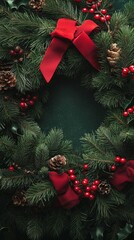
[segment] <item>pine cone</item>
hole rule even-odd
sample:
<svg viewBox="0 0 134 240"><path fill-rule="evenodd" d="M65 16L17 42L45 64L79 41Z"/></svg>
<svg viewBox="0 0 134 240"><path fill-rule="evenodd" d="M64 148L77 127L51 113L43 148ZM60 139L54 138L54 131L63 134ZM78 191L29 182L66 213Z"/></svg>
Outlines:
<svg viewBox="0 0 134 240"><path fill-rule="evenodd" d="M102 195L107 194L109 194L111 190L111 186L108 182L107 184L107 181L102 181L98 186L98 190Z"/></svg>
<svg viewBox="0 0 134 240"><path fill-rule="evenodd" d="M45 0L30 0L29 2L29 6L33 9L37 11L41 10L41 9L45 3Z"/></svg>
<svg viewBox="0 0 134 240"><path fill-rule="evenodd" d="M54 171L58 171L61 170L64 165L66 165L66 161L67 163L65 156L61 155L57 155L53 157L48 161L48 165L50 169L50 170Z"/></svg>
<svg viewBox="0 0 134 240"><path fill-rule="evenodd" d="M10 71L12 67L13 64L10 62L4 61L0 59L0 71Z"/></svg>
<svg viewBox="0 0 134 240"><path fill-rule="evenodd" d="M121 48L118 47L116 43L113 43L112 45L111 43L110 50L107 51L108 55L107 59L109 63L112 68L111 71L113 71L116 64L120 57L121 52Z"/></svg>
<svg viewBox="0 0 134 240"><path fill-rule="evenodd" d="M17 206L26 206L27 204L27 200L25 195L25 191L21 190L23 191L17 191L16 193L12 198L13 204Z"/></svg>
<svg viewBox="0 0 134 240"><path fill-rule="evenodd" d="M0 91L2 90L6 90L10 88L15 87L16 83L16 78L14 74L10 71L0 71Z"/></svg>

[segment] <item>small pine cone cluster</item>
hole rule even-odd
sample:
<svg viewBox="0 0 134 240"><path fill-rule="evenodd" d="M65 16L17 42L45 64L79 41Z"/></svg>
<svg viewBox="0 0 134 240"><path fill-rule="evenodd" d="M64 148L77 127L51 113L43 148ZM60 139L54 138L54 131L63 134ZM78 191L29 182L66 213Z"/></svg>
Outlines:
<svg viewBox="0 0 134 240"><path fill-rule="evenodd" d="M107 59L109 63L109 64L111 67L111 71L113 71L118 60L119 60L121 52L121 48L118 47L116 43L112 43L114 44L111 44L110 48L107 52L108 55Z"/></svg>
<svg viewBox="0 0 134 240"><path fill-rule="evenodd" d="M106 193L106 195L110 193L111 189L111 185L108 183L106 182L108 181L101 181L101 182L98 186L98 191L103 195L105 195Z"/></svg>
<svg viewBox="0 0 134 240"><path fill-rule="evenodd" d="M0 91L3 90L9 90L7 89L12 88L16 86L16 78L14 74L10 71L0 71Z"/></svg>
<svg viewBox="0 0 134 240"><path fill-rule="evenodd" d="M55 171L60 171L63 167L64 166L66 165L67 161L65 157L66 156L61 155L57 155L53 157L48 161L48 165L50 169L50 170Z"/></svg>
<svg viewBox="0 0 134 240"><path fill-rule="evenodd" d="M40 11L45 3L45 0L30 0L29 3L29 5L33 10Z"/></svg>
<svg viewBox="0 0 134 240"><path fill-rule="evenodd" d="M26 197L25 193L26 194L24 190L20 191L17 191L13 197L12 198L13 204L17 206L22 206L22 207L27 205L27 201Z"/></svg>

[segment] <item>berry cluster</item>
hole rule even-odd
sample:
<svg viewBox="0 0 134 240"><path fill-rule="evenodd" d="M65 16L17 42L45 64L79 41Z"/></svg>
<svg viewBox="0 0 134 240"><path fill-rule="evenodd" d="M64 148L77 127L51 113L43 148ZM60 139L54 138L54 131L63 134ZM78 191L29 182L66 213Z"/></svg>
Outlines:
<svg viewBox="0 0 134 240"><path fill-rule="evenodd" d="M13 56L14 60L14 62L18 62L16 63L21 62L24 60L24 53L23 49L19 46L14 47L16 48L10 50L10 55Z"/></svg>
<svg viewBox="0 0 134 240"><path fill-rule="evenodd" d="M102 1L87 0L87 5L88 7L82 9L82 12L85 13L89 13L94 14L94 19L99 20L100 22L109 24L109 22L111 18L112 17L108 14L107 13L107 9L100 9L101 5L101 3Z"/></svg>
<svg viewBox="0 0 134 240"><path fill-rule="evenodd" d="M132 76L134 80L134 65L130 65L130 66L122 69L122 77L128 77L129 75L133 75Z"/></svg>
<svg viewBox="0 0 134 240"><path fill-rule="evenodd" d="M31 108L29 107L33 107L38 98L35 94L35 96L28 95L24 96L22 99L21 97L20 105L19 103L21 110L26 111L24 110Z"/></svg>
<svg viewBox="0 0 134 240"><path fill-rule="evenodd" d="M11 173L12 172L16 170L22 170L24 173L29 174L34 174L35 173L34 169L33 171L25 169L24 169L17 164L15 163L11 163L13 164L9 166L8 169Z"/></svg>
<svg viewBox="0 0 134 240"><path fill-rule="evenodd" d="M98 189L98 185L99 185L101 181L99 180L94 180L94 181L91 185L89 182L88 178L85 178L80 181L76 179L78 178L76 177L74 169L69 169L68 171L69 177L72 183L74 191L78 193L81 196L85 198L87 198L91 200L93 200L95 198L95 194ZM84 164L83 168L84 170L88 170L88 164Z"/></svg>
<svg viewBox="0 0 134 240"><path fill-rule="evenodd" d="M126 163L127 161L125 157L116 156L114 160L116 164L116 165L112 165L110 169L112 170L110 171L115 171L117 167L117 165L117 164L121 164L122 165Z"/></svg>
<svg viewBox="0 0 134 240"><path fill-rule="evenodd" d="M134 106L127 108L123 113L124 118L125 117L129 116L129 114L134 114Z"/></svg>

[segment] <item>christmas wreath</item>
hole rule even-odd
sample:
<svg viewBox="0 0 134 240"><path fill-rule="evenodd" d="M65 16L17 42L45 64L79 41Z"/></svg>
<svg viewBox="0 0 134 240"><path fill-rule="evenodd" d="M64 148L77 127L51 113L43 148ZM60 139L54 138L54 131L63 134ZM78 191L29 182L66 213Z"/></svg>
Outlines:
<svg viewBox="0 0 134 240"><path fill-rule="evenodd" d="M127 3L122 11L115 11L114 6L106 0L54 0L6 1L2 0L0 6L0 107L0 154L1 158L0 167L0 200L1 204L0 211L1 215L0 220L2 239L10 240L23 239L39 240L44 239L64 239L83 240L92 239L96 240L107 239L113 240L134 239L134 206L133 202L134 192L134 102L134 64L133 60L134 52L134 20L133 15L134 3L131 1ZM81 79L83 86L94 90L96 101L102 104L106 110L106 117L95 133L86 133L81 139L82 151L74 151L71 141L65 140L61 129L55 127L48 132L43 132L37 123L43 111L48 98L50 85L60 76L70 78Z"/></svg>

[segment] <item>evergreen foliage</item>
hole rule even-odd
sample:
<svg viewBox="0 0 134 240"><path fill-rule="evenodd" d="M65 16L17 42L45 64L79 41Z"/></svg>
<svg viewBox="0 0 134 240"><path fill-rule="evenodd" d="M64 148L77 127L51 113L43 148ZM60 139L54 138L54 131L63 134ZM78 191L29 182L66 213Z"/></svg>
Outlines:
<svg viewBox="0 0 134 240"><path fill-rule="evenodd" d="M63 131L54 127L47 132L43 133L37 123L41 115L44 104L48 98L48 92L49 88L46 84L39 70L39 66L45 52L51 41L50 33L55 29L57 20L62 17L76 20L79 26L86 19L94 19L88 14L84 15L81 11L81 7L85 6L85 1L83 0L78 4L72 0L47 0L41 11L37 12L30 8L27 1L19 1L19 8L16 4L17 1L12 1L16 8L12 8L9 1L1 1L0 6L0 54L2 62L11 63L11 71L15 74L17 81L16 88L5 91L0 91L0 184L0 229L3 234L3 239L10 240L17 240L21 234L23 240L62 239L85 240L89 239L98 240L113 240L134 239L134 203L133 205L134 191L133 184L129 183L123 191L118 191L113 187L108 195L104 195L97 191L95 199L92 201L82 198L80 204L72 209L67 210L57 204L57 193L48 176L49 171L48 164L49 159L57 155L64 155L67 159L66 171L74 168L80 181L83 179L83 164L87 163L89 168L84 176L88 178L90 185L95 179L99 179L110 181L114 174L109 169L114 163L115 156L125 156L127 160L134 160L134 113L125 118L122 114L125 110L133 105L134 89L134 82L132 74L126 78L121 77L122 68L128 67L133 64L134 56L134 20L133 15L134 3L131 1L126 4L123 11L112 12L110 31L108 31L106 25L102 24L101 31L96 34L90 35L98 48L101 70L98 72L91 68L89 64L72 45L65 54L56 72L55 76L61 75L65 77L81 78L82 85L88 88L94 89L96 100L103 105L108 112L104 121L96 131L97 132L87 133L80 139L82 147L81 151L74 152L71 141L64 139ZM121 55L113 72L107 60L107 51L112 43L117 43L121 50ZM19 105L20 99L32 92L38 95L38 100L33 107L27 110L26 115ZM13 197L16 191L23 191L23 189L26 193L27 206L16 206L13 202ZM24 51L23 62L14 61L14 56L8 53L17 46L21 46ZM102 4L103 9L109 5L108 1L104 0ZM10 170L10 166L14 166L14 171Z"/></svg>

